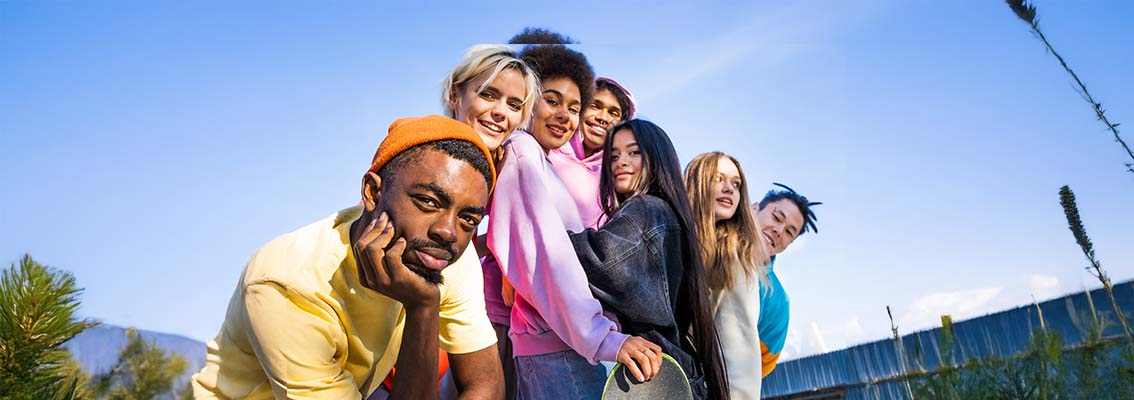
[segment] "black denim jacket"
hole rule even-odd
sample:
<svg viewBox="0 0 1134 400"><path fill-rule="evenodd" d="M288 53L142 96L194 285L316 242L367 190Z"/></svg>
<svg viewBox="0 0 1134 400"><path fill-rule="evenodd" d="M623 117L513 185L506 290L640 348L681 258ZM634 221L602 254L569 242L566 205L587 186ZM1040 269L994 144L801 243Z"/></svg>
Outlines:
<svg viewBox="0 0 1134 400"><path fill-rule="evenodd" d="M652 195L640 195L627 200L605 225L597 230L592 228L569 235L589 281L592 293L605 309L618 317L623 333L642 337L659 345L663 351L677 361L688 376L696 398L705 398L705 392L702 369L693 356L694 350L682 334L689 329L690 319L686 312L675 312L679 305L689 307L680 289L685 279L683 264L687 246L677 214L665 200Z"/></svg>

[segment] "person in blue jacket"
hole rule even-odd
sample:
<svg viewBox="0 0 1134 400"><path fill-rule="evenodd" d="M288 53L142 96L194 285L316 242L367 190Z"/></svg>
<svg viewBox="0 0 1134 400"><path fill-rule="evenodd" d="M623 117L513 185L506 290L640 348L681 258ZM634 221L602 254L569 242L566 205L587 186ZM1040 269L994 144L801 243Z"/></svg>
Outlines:
<svg viewBox="0 0 1134 400"><path fill-rule="evenodd" d="M764 378L775 368L785 343L790 314L789 299L774 270L777 255L783 251L798 237L809 231L818 232L816 224L817 218L810 207L823 204L819 202L812 202L786 185L773 183L783 189L774 189L768 192L760 202L753 205L760 228L772 255L768 273L768 283L761 282L760 291L761 301L760 314L757 328L761 342L762 358L762 371Z"/></svg>

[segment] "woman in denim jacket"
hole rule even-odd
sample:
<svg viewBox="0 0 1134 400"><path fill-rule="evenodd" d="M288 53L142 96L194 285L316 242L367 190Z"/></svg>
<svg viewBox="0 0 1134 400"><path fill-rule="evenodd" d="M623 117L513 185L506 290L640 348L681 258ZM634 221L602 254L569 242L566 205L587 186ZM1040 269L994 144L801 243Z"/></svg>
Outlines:
<svg viewBox="0 0 1134 400"><path fill-rule="evenodd" d="M607 310L618 317L623 333L640 336L659 345L664 353L674 358L686 373L696 398L729 399L729 391L717 334L712 318L707 276L700 258L700 243L696 236L688 199L677 157L670 139L660 127L648 121L633 119L615 127L605 142L600 190L604 212L608 221L601 229L587 229L570 237L585 272L592 292ZM641 371L649 378L656 374L658 365L641 365ZM626 365L638 377L638 366Z"/></svg>

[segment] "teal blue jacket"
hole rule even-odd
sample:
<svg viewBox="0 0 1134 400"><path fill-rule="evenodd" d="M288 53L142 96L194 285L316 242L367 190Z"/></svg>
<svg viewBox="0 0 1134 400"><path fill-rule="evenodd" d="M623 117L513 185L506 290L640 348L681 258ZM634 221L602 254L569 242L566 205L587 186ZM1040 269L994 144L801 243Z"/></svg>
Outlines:
<svg viewBox="0 0 1134 400"><path fill-rule="evenodd" d="M773 255L769 267L769 278L770 286L766 286L761 282L760 291L761 301L759 319L757 325L761 343L762 357L762 368L763 376L770 374L775 367L785 344L790 314L789 298L774 271L775 258Z"/></svg>

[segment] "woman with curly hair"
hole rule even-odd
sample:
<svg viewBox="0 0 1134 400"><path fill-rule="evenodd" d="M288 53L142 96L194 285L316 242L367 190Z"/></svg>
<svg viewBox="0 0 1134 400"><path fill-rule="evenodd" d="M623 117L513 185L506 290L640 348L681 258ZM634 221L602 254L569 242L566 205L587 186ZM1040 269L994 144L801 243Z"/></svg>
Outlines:
<svg viewBox="0 0 1134 400"><path fill-rule="evenodd" d="M525 46L519 55L540 77L540 92L528 129L518 131L502 146L505 150L488 216L487 245L492 255L484 260L486 304L490 318L499 332L505 328L512 342L517 382L517 397L521 399L563 398L600 399L606 373L599 361L652 364L646 353L657 346L643 339L619 333L615 322L603 315L602 306L590 293L585 275L571 246L568 230L582 230L584 225L567 186L555 173L548 160L548 152L564 145L578 126L580 113L593 92L594 72L583 55L560 44L539 44ZM512 43L545 43L549 31L529 30L512 39ZM514 287L514 299L509 309L503 293L502 276ZM559 43L566 39L556 35Z"/></svg>
<svg viewBox="0 0 1134 400"><path fill-rule="evenodd" d="M708 272L710 288L713 300L713 315L726 363L731 393L734 399L759 399L761 387L761 344L757 325L760 313L760 286L768 284L767 266L769 255L749 203L746 179L739 163L735 158L720 152L711 152L698 155L686 167L685 178L697 233L702 245L701 258Z"/></svg>

